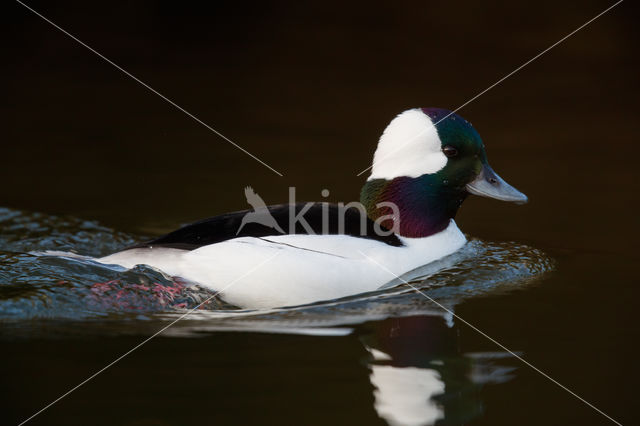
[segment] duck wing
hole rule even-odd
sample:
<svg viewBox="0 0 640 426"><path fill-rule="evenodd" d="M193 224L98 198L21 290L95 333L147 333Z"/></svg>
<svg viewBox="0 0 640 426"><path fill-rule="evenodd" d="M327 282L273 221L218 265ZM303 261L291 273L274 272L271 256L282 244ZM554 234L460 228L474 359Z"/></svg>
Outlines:
<svg viewBox="0 0 640 426"><path fill-rule="evenodd" d="M392 246L402 246L403 244L397 236L393 234L382 236L375 232L374 223L359 210L354 208L346 209L335 204L321 203L298 203L293 205L287 204L273 205L266 208L280 228L285 231L284 235L298 234L329 235L346 235L380 241ZM155 247L175 248L185 250L193 250L208 245L243 237L263 237L283 235L279 230L263 224L250 222L242 225L242 220L244 216L254 210L243 210L213 217L190 224L160 237L129 247L125 249ZM364 233L361 232L361 221L364 221ZM323 230L323 221L328 225ZM299 220L293 221L294 217L298 216ZM341 221L340 216L345 217Z"/></svg>

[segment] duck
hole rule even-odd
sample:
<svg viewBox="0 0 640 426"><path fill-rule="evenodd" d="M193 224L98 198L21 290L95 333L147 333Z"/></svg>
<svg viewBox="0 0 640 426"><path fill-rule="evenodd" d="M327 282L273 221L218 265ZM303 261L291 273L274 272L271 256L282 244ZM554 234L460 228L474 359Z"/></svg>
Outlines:
<svg viewBox="0 0 640 426"><path fill-rule="evenodd" d="M252 188L245 188L247 199L254 209L223 214L187 225L167 234L97 259L100 263L127 268L145 264L170 276L196 283L213 291L227 303L244 309L264 309L295 306L341 298L377 290L401 276L410 277L411 271L454 253L467 244L467 239L457 226L454 219L464 200L473 195L522 204L529 201L524 194L503 180L489 165L483 141L471 123L456 113L443 108L413 108L400 113L388 124L378 141L369 175L361 190L359 202L341 203L316 202L267 205Z"/></svg>

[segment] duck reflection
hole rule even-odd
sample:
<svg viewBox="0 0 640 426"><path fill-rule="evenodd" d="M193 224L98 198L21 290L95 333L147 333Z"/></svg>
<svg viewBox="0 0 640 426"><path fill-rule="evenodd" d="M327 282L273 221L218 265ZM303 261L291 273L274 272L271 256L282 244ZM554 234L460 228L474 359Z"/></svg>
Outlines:
<svg viewBox="0 0 640 426"><path fill-rule="evenodd" d="M374 388L374 408L380 417L392 425L403 425L412 426L440 424L455 424L467 421L478 416L483 408L477 392L480 386L489 382L495 383L507 380L513 368L493 365L493 359L505 357L503 353L461 354L458 348L458 327L440 316L414 316L387 320L372 333L361 338L369 354L370 380Z"/></svg>

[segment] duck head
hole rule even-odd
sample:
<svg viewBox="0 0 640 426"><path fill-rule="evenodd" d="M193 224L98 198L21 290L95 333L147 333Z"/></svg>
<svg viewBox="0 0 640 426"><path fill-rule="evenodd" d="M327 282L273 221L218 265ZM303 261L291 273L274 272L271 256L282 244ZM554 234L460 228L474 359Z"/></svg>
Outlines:
<svg viewBox="0 0 640 426"><path fill-rule="evenodd" d="M381 136L375 153L371 174L362 189L361 200L371 220L380 220L382 225L405 237L425 237L444 230L455 216L463 201L470 194L518 203L527 203L527 197L502 179L489 165L484 145L478 133L467 120L448 110L436 108L424 108L405 111L392 120ZM388 203L398 206L396 210L388 207Z"/></svg>

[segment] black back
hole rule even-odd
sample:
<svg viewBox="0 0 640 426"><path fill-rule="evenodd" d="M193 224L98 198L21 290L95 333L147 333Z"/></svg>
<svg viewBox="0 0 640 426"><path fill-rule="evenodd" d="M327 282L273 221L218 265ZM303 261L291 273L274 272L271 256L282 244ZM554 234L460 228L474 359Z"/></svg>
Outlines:
<svg viewBox="0 0 640 426"><path fill-rule="evenodd" d="M128 248L162 247L189 250L239 237L263 237L290 234L310 234L300 221L295 222L294 229L289 229L290 207L294 208L296 215L300 213L308 204L298 203L294 205L284 204L267 207L271 215L284 232L280 232L274 228L253 222L242 225L243 216L254 211L248 210L229 213L199 221L157 238ZM324 235L335 235L340 234L376 240L394 246L402 246L402 243L395 234L382 236L375 232L374 222L358 209L354 208L344 209L335 204L321 203L313 203L301 217L307 222L314 234L323 234L323 209L328 225ZM339 215L343 215L344 219L343 232L339 232ZM361 233L361 221L364 217L365 222L364 233Z"/></svg>

